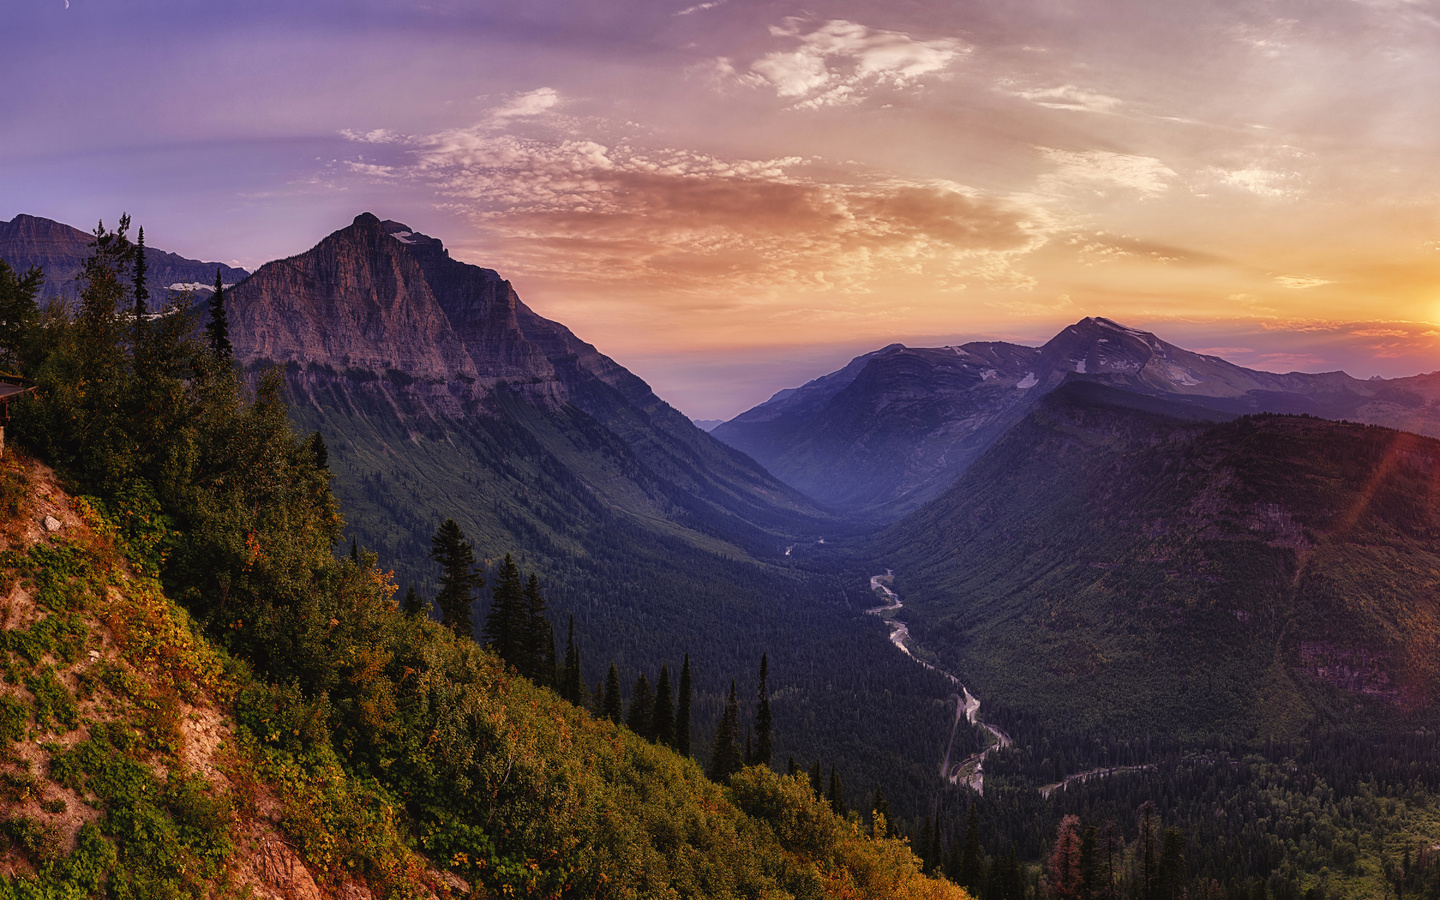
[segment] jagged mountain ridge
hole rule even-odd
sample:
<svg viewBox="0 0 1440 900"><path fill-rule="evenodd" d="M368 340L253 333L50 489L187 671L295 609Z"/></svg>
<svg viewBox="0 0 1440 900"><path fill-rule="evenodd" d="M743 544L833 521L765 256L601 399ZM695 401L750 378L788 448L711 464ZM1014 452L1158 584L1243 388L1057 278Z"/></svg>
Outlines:
<svg viewBox="0 0 1440 900"><path fill-rule="evenodd" d="M22 274L33 267L40 267L46 274L40 298L73 298L79 291L78 275L83 261L89 256L93 235L54 220L18 213L11 221L0 223L0 257ZM244 269L217 263L193 260L152 247L146 246L147 288L157 302L168 296L171 290L194 290L198 293L208 293L218 270L224 284L236 284L248 274Z"/></svg>
<svg viewBox="0 0 1440 900"><path fill-rule="evenodd" d="M1067 328L1038 349L1004 342L975 342L943 348L910 348L896 344L858 358L841 370L776 396L713 430L714 436L751 455L784 481L841 510L891 520L917 508L943 490L1044 396L1067 381L1090 381L1181 404L1208 418L1264 411L1300 412L1388 424L1440 435L1440 378L1429 376L1391 381L1359 381L1342 372L1280 375L1253 370L1175 346L1151 334L1102 318L1086 318Z"/></svg>

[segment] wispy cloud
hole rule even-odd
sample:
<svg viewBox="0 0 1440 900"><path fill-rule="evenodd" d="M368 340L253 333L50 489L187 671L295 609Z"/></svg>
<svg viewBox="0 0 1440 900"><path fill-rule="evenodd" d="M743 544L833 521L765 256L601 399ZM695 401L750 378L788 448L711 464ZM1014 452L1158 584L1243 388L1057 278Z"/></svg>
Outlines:
<svg viewBox="0 0 1440 900"><path fill-rule="evenodd" d="M1281 287L1294 290L1302 290L1314 288L1334 283L1328 280L1314 277L1290 276L1274 276L1274 282Z"/></svg>
<svg viewBox="0 0 1440 900"><path fill-rule="evenodd" d="M1104 113L1114 113L1123 105L1120 99L1069 84L1065 84L1056 87L1022 90L1013 90L1009 92L1046 108Z"/></svg>
<svg viewBox="0 0 1440 900"><path fill-rule="evenodd" d="M1043 193L1068 193L1076 191L1104 193L1117 188L1133 191L1148 197L1160 196L1169 189L1169 180L1177 178L1177 173L1156 158L1124 154L1101 150L1069 151L1040 147L1041 154L1056 167L1051 172L1043 174L1038 183Z"/></svg>
<svg viewBox="0 0 1440 900"><path fill-rule="evenodd" d="M971 50L967 43L951 38L919 40L901 32L874 30L847 20L831 20L808 32L803 20L791 18L769 30L777 38L798 43L791 49L772 52L754 61L741 81L770 89L799 108L815 108L859 102L870 91L878 87L905 88L926 76L940 73Z"/></svg>

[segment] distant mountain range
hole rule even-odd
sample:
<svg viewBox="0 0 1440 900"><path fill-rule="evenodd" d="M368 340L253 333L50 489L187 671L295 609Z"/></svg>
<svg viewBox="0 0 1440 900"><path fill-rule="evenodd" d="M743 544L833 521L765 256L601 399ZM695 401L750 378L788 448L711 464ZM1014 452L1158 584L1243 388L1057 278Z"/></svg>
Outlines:
<svg viewBox="0 0 1440 900"><path fill-rule="evenodd" d="M8 222L0 222L0 257L22 274L33 267L41 267L46 275L40 299L56 298L71 299L78 295L77 277L84 261L89 255L94 236L71 226L41 217L19 214ZM192 291L208 294L212 289L218 269L224 285L237 283L249 274L244 270L219 263L197 261L146 246L147 286L152 298L163 299L172 291Z"/></svg>
<svg viewBox="0 0 1440 900"><path fill-rule="evenodd" d="M1044 397L1061 385L1077 381L1105 385L1166 402L1175 412L1197 418L1221 419L1254 412L1290 412L1375 423L1440 437L1440 373L1399 379L1359 381L1341 372L1279 375L1240 367L1215 356L1194 353L1104 318L1084 318L1037 348L1001 342L975 342L957 346L921 349L895 344L857 358L840 370L786 391L713 429L714 436L752 456L783 481L842 513L892 521L937 496Z"/></svg>

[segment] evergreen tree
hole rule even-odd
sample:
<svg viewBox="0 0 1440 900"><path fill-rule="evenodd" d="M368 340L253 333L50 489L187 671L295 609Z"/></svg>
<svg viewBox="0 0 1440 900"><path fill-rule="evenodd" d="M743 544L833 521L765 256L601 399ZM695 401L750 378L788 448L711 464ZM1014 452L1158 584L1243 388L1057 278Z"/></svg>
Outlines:
<svg viewBox="0 0 1440 900"><path fill-rule="evenodd" d="M733 680L716 732L712 752L709 774L712 780L722 783L727 783L730 777L744 768L739 748L737 744L739 727L738 701Z"/></svg>
<svg viewBox="0 0 1440 900"><path fill-rule="evenodd" d="M768 670L768 655L763 653L758 684L755 728L757 740L753 758L746 760L753 765L770 766L773 754L772 731L772 716L768 696L767 680Z"/></svg>
<svg viewBox="0 0 1440 900"><path fill-rule="evenodd" d="M137 231L137 239L134 250L134 259L132 264L133 306L137 335L140 334L148 309L149 294L147 284L147 262L145 258L144 233L142 226Z"/></svg>
<svg viewBox="0 0 1440 900"><path fill-rule="evenodd" d="M428 605L420 596L412 582L408 587L400 608L407 618L418 618L426 614Z"/></svg>
<svg viewBox="0 0 1440 900"><path fill-rule="evenodd" d="M612 661L606 676L600 713L602 717L618 725L622 722L623 708L618 670L616 664Z"/></svg>
<svg viewBox="0 0 1440 900"><path fill-rule="evenodd" d="M1158 828L1158 818L1154 803L1146 800L1137 810L1139 825L1136 850L1140 864L1140 895L1147 900L1154 898L1158 889L1158 863L1157 856Z"/></svg>
<svg viewBox="0 0 1440 900"><path fill-rule="evenodd" d="M541 592L538 575L531 573L524 590L524 636L525 644L523 657L526 667L520 671L538 685L552 687L556 684L556 660L554 632L548 617L546 605Z"/></svg>
<svg viewBox="0 0 1440 900"><path fill-rule="evenodd" d="M844 817L847 813L843 784L836 768L832 763L830 772L829 785L826 797L833 812L838 816Z"/></svg>
<svg viewBox="0 0 1440 900"><path fill-rule="evenodd" d="M978 805L973 799L969 805L963 844L959 864L957 868L958 882L973 895L979 896L984 886L984 857L979 836Z"/></svg>
<svg viewBox="0 0 1440 900"><path fill-rule="evenodd" d="M530 665L529 654L526 645L526 625L525 592L520 573L511 556L507 554L495 574L495 583L492 588L492 603L483 628L483 641L500 657L523 673Z"/></svg>
<svg viewBox="0 0 1440 900"><path fill-rule="evenodd" d="M581 675L580 657L574 636L574 619L572 614L569 618L567 643L561 694L565 699L577 706L585 706L584 685Z"/></svg>
<svg viewBox="0 0 1440 900"><path fill-rule="evenodd" d="M1157 873L1155 897L1159 900L1179 900L1183 896L1186 878L1185 841L1184 831L1177 827L1168 827L1164 832L1162 840Z"/></svg>
<svg viewBox="0 0 1440 900"><path fill-rule="evenodd" d="M6 261L0 260L0 363L8 367L21 368L27 361L27 355L34 352L40 343L35 337L40 321L40 314L36 298L43 283L43 271L34 267L21 277Z"/></svg>
<svg viewBox="0 0 1440 900"><path fill-rule="evenodd" d="M688 757L691 752L691 675L688 651L684 657L680 679L675 722L674 747L679 754Z"/></svg>
<svg viewBox="0 0 1440 900"><path fill-rule="evenodd" d="M813 794L818 799L824 799L826 795L824 789L823 770L821 761L818 758L814 763L809 772L809 779Z"/></svg>
<svg viewBox="0 0 1440 900"><path fill-rule="evenodd" d="M673 695L670 677L667 665L662 664L655 691L653 718L654 741L663 746L673 746L675 733L674 708Z"/></svg>
<svg viewBox="0 0 1440 900"><path fill-rule="evenodd" d="M476 599L475 592L484 582L482 576L474 570L473 548L454 519L445 519L432 539L431 558L440 564L442 571L436 603L439 608L441 624L463 637L473 639L473 624L471 608Z"/></svg>
<svg viewBox="0 0 1440 900"><path fill-rule="evenodd" d="M1086 828L1081 836L1079 850L1080 884L1079 897L1083 900L1093 900L1097 897L1101 878L1098 854L1098 831L1093 825Z"/></svg>
<svg viewBox="0 0 1440 900"><path fill-rule="evenodd" d="M323 472L329 473L328 460L328 449L319 431L315 431L307 442L307 447L311 454L316 468Z"/></svg>
<svg viewBox="0 0 1440 900"><path fill-rule="evenodd" d="M642 671L633 686L626 723L632 732L654 743L654 695L646 675Z"/></svg>
<svg viewBox="0 0 1440 900"><path fill-rule="evenodd" d="M233 352L228 336L228 330L224 298L224 292L220 270L217 268L214 292L211 301L211 315L207 328L207 334L211 350L218 359L228 362L232 358Z"/></svg>

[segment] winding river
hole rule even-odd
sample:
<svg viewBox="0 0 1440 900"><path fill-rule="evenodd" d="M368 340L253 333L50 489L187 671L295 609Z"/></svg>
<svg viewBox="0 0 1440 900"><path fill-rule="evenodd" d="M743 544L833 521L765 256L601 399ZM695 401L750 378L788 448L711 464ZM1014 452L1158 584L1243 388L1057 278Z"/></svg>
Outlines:
<svg viewBox="0 0 1440 900"><path fill-rule="evenodd" d="M870 614L877 615L886 620L890 628L890 640L893 645L920 665L945 677L956 687L956 712L949 743L940 767L940 776L955 784L965 784L983 795L983 765L986 757L996 750L1008 747L1013 743L1007 734L996 727L980 721L978 717L981 701L972 695L957 677L915 656L911 649L908 625L896 617L904 604L890 586L894 573L888 570L885 574L872 576L870 582L872 590L885 604L866 611ZM952 763L952 753L956 734L962 720L985 729L991 735L991 741L985 749Z"/></svg>

